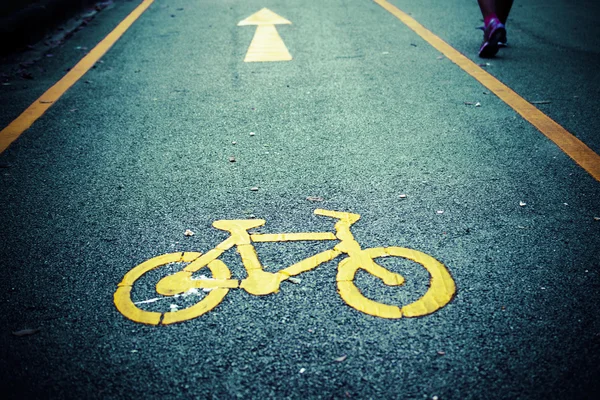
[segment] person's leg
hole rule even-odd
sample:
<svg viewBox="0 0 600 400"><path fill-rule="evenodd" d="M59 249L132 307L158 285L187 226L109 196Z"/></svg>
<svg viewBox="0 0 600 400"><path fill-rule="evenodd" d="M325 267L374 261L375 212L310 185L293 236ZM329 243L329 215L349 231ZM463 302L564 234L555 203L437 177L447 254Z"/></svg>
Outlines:
<svg viewBox="0 0 600 400"><path fill-rule="evenodd" d="M488 20L496 16L503 24L506 24L507 19L513 4L513 0L477 0L484 20Z"/></svg>
<svg viewBox="0 0 600 400"><path fill-rule="evenodd" d="M503 24L506 24L511 8L513 4L513 0L499 0L495 2L496 4L496 12L499 19Z"/></svg>
<svg viewBox="0 0 600 400"><path fill-rule="evenodd" d="M494 17L497 17L496 12L497 14L496 5L496 0L478 0L478 2L483 18L487 25L488 20Z"/></svg>
<svg viewBox="0 0 600 400"><path fill-rule="evenodd" d="M477 0L484 19L484 39L479 51L479 56L485 58L491 57L495 56L499 49L501 43L506 43L506 31L504 25L497 14L497 3L503 3L503 0ZM505 6L502 10L506 10Z"/></svg>

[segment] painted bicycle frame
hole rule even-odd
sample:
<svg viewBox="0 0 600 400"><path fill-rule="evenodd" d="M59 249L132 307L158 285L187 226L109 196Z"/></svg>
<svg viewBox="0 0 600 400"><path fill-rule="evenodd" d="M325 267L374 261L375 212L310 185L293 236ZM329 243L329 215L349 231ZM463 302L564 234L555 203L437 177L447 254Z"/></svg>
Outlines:
<svg viewBox="0 0 600 400"><path fill-rule="evenodd" d="M283 281L310 270L343 254L348 257L339 262L336 280L339 294L346 303L357 310L373 316L392 319L404 317L416 317L431 314L448 304L456 292L455 284L446 267L431 256L416 250L399 247L382 247L362 249L349 228L361 218L359 214L318 209L313 214L337 219L334 232L283 233L279 234L250 234L249 230L263 226L267 221L260 219L238 220L218 220L213 223L213 227L230 232L230 236L211 250L204 254L197 252L170 253L155 257L136 266L125 275L114 295L114 302L118 310L126 317L136 322L153 325L166 325L184 321L200 316L214 309L231 289L240 288L254 295L267 295L277 292ZM388 286L401 286L404 282L404 277L377 264L374 259L391 256L399 257L414 261L424 267L430 275L429 287L425 294L417 300L401 307L382 303L366 298L354 283L357 271L363 270L375 276ZM182 270L161 279L156 286L156 293L165 296L176 296L195 288L210 289L209 293L196 304L187 308L164 313L142 310L131 299L131 293L134 283L149 271L176 262L188 263ZM277 272L265 272L253 244L258 242L313 241L340 240L333 248L316 254ZM230 269L218 258L233 246L237 248L248 276L242 280L231 279ZM192 275L206 266L212 273L212 279L194 279Z"/></svg>

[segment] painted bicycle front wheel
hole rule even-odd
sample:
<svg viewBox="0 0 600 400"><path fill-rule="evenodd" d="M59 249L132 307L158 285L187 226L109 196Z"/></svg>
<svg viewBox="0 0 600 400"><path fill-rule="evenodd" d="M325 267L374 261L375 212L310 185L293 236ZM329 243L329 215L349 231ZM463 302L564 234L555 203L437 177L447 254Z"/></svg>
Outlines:
<svg viewBox="0 0 600 400"><path fill-rule="evenodd" d="M191 319L203 315L217 306L223 299L231 287L237 287L238 282L230 279L231 275L230 271L222 261L215 259L205 261L200 259L202 253L194 252L179 252L160 255L150 259L136 266L127 273L119 284L114 295L114 303L118 311L132 321L152 325L166 325ZM159 279L154 290L159 297L147 298L150 290L141 290L142 296L135 300L132 293L136 286L141 286L145 284L149 287L153 279ZM192 273L184 270L191 264L201 262L205 265L196 265L194 271L204 271L209 277L202 275L200 279L191 279ZM160 288L160 284L165 281L180 281L179 288L171 293ZM168 305L168 311L156 311L141 307L149 304ZM167 275L161 279L157 271L162 268ZM181 306L176 301L186 303ZM181 283L189 286L182 288Z"/></svg>
<svg viewBox="0 0 600 400"><path fill-rule="evenodd" d="M413 249L398 247L362 249L361 257L348 257L339 263L337 278L338 291L343 300L352 307L367 314L383 318L394 319L404 317L417 317L430 314L440 309L448 304L454 296L456 289L455 283L448 270L443 264L428 254ZM424 295L413 302L401 306L382 303L365 297L358 288L355 283L356 274L359 270L376 271L378 275L398 275L397 283L385 283L389 285L399 286L403 284L404 278L399 275L386 270L374 262L379 257L400 257L414 262L422 266L427 272L429 276L429 285ZM376 265L366 265L369 261ZM381 278L385 281L384 276L377 276ZM383 270L384 274L378 273Z"/></svg>

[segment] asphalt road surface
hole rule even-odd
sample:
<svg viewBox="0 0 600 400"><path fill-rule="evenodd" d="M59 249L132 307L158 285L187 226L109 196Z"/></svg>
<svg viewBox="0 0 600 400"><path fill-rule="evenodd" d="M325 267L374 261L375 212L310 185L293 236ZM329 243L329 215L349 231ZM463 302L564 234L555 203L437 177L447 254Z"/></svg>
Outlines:
<svg viewBox="0 0 600 400"><path fill-rule="evenodd" d="M291 1L155 0L101 59L0 155L0 313L1 317L0 376L2 393L10 398L128 398L593 399L600 394L600 181L520 114L381 5L371 0ZM215 220L266 220L254 233L340 232L336 219L313 214L317 208L361 215L350 229L360 248L398 247L414 249L442 262L456 288L449 299L415 317L384 318L359 311L338 293L338 287L352 281L367 299L404 308L430 292L430 273L419 263L400 257L378 257L378 264L406 278L404 286L387 286L362 268L353 280L336 283L345 254L281 283L278 292L261 296L233 287L212 311L172 324L143 324L116 308L114 295L127 272L162 254L210 251L228 238L228 233L211 226ZM394 5L521 96L596 153L600 152L598 101L600 97L600 6L594 1L517 0L507 26L509 46L491 60L478 59L481 17L475 0L391 0ZM130 14L142 1L116 1L67 40L18 72L8 64L0 91L0 123L4 129ZM156 292L155 283L192 263L172 262L142 275L132 287L131 300L143 315L158 313L160 322L226 290L190 290L186 296L165 296ZM254 243L265 271L276 272L345 241L339 239ZM271 33L259 40L291 57L289 61L244 62L258 26L237 24L265 7L291 23L274 25L282 41ZM233 245L219 257L231 271L232 279L244 280L249 263ZM201 268L187 283L213 277L208 268Z"/></svg>

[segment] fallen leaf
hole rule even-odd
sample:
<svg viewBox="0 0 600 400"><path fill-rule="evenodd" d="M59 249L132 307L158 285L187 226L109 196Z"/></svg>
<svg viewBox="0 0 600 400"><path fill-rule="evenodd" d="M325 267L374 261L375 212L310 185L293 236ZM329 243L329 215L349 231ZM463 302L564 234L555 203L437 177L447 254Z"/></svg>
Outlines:
<svg viewBox="0 0 600 400"><path fill-rule="evenodd" d="M306 198L306 200L316 202L320 202L324 201L324 198L316 196L310 196Z"/></svg>
<svg viewBox="0 0 600 400"><path fill-rule="evenodd" d="M195 233L189 229L186 229L186 231L184 233L185 236L193 236Z"/></svg>
<svg viewBox="0 0 600 400"><path fill-rule="evenodd" d="M342 355L344 356L339 357L334 360L336 362L343 362L345 359L346 361L347 355Z"/></svg>
<svg viewBox="0 0 600 400"><path fill-rule="evenodd" d="M32 335L37 333L41 330L39 329L24 329L17 331L13 331L12 334L19 337Z"/></svg>

